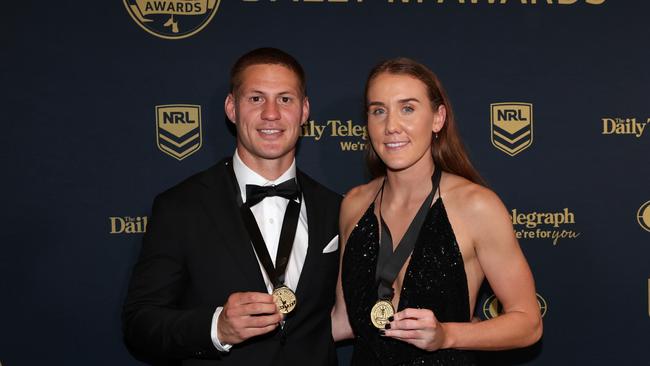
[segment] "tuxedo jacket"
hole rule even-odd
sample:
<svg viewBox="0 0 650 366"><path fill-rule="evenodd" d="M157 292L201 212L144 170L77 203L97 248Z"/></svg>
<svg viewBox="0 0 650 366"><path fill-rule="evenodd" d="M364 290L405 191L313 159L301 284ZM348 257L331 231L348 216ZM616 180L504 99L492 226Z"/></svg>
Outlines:
<svg viewBox="0 0 650 366"><path fill-rule="evenodd" d="M229 295L235 292L268 292L248 234L241 218L237 198L240 193L232 172L231 159L224 160L205 171L197 174L156 197L140 255L133 271L122 315L125 342L133 355L143 361L158 365L337 365L336 354L331 332L330 313L334 303L339 260L339 250L323 254L323 249L338 233L339 195L327 189L300 171L297 176L307 210L308 234L308 249L296 291L298 302L282 328L236 345L227 353L218 352L211 341L212 318L216 308L226 303Z"/></svg>

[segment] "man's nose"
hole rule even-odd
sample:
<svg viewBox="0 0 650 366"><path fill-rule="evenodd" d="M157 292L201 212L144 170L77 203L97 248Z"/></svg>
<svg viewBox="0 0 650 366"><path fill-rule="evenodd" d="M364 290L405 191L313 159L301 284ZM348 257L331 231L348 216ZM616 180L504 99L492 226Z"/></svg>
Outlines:
<svg viewBox="0 0 650 366"><path fill-rule="evenodd" d="M280 114L278 106L276 102L274 101L270 101L264 104L264 108L262 112L262 119L267 120L276 120L280 118Z"/></svg>

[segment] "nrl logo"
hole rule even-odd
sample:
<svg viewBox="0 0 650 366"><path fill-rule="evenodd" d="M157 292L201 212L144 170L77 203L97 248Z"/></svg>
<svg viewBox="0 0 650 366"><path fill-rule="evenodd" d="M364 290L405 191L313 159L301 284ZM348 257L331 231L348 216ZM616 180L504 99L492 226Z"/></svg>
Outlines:
<svg viewBox="0 0 650 366"><path fill-rule="evenodd" d="M201 120L201 110L199 105L164 105L156 106L156 131L158 148L164 153L173 157L180 161L200 149L202 145Z"/></svg>
<svg viewBox="0 0 650 366"><path fill-rule="evenodd" d="M201 31L212 19L216 13L220 4L220 0L122 0L128 12L135 22L142 28L149 33L155 36L166 39L180 39L189 37Z"/></svg>
<svg viewBox="0 0 650 366"><path fill-rule="evenodd" d="M533 104L527 103L511 102L513 103L494 103L490 105L491 109L491 139L493 146L511 156L514 156L527 148L533 143Z"/></svg>

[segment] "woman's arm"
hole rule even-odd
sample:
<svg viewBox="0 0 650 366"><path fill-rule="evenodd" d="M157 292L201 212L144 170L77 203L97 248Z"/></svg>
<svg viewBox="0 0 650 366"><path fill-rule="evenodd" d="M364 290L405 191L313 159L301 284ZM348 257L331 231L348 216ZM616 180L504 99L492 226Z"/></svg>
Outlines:
<svg viewBox="0 0 650 366"><path fill-rule="evenodd" d="M542 333L542 322L532 274L527 262L514 235L511 220L506 208L496 194L484 188L474 190L470 195L468 213L470 233L480 267L499 301L503 306L503 314L490 320L477 323L449 323L444 325L446 336L445 348L493 350L516 348L528 346L538 341Z"/></svg>

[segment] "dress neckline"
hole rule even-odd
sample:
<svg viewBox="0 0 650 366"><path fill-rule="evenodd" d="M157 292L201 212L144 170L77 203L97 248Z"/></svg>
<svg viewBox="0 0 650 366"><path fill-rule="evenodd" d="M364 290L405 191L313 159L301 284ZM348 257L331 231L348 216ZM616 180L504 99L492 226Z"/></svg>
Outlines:
<svg viewBox="0 0 650 366"><path fill-rule="evenodd" d="M397 304L396 311L400 311L404 309L403 299L402 295L407 283L407 279L410 279L409 274L412 268L413 262L411 259L412 255L409 257L399 294L399 300ZM353 230L354 233L358 227L360 222L368 215L372 216L371 223L376 229L378 234L380 229L378 218L374 211L375 207L375 200L373 200L362 217L358 221ZM431 213L431 211L439 205L444 207L441 196L438 196L434 201L427 212L427 218ZM421 228L413 250L414 253L419 248ZM372 242L378 253L380 244L378 235L377 236L377 240ZM373 261L373 268L377 266L378 254ZM351 232L350 237L353 236Z"/></svg>

